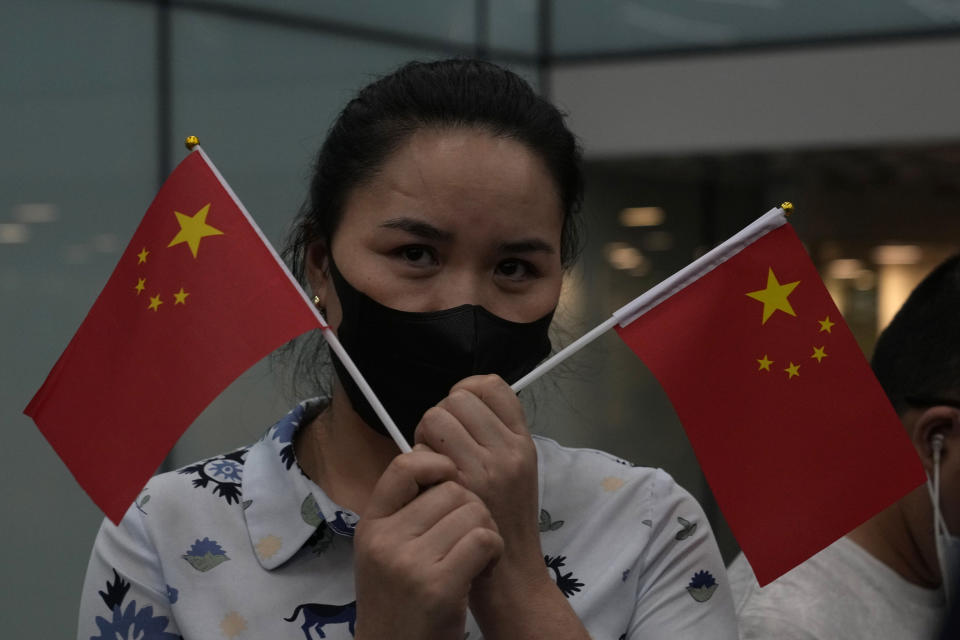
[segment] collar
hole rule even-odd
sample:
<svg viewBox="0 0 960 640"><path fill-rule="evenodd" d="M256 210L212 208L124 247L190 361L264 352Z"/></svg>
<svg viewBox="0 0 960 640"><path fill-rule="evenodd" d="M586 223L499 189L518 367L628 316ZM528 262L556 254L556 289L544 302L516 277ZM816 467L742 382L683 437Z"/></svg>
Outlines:
<svg viewBox="0 0 960 640"><path fill-rule="evenodd" d="M301 426L309 424L326 406L327 400L314 398L301 403L267 431L262 438L251 447L245 460L242 482L245 520L253 549L260 565L269 571L279 567L292 557L322 525L339 535L352 538L358 517L348 510L336 504L311 480L304 474L295 459L293 447L294 436Z"/></svg>

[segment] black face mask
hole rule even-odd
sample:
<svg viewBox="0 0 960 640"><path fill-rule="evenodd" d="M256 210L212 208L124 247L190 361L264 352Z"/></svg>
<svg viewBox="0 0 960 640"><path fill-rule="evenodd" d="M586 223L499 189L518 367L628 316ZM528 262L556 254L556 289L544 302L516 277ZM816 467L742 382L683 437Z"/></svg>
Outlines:
<svg viewBox="0 0 960 640"><path fill-rule="evenodd" d="M471 375L496 374L512 384L534 368L552 349L547 333L554 311L531 323L518 323L503 319L478 306L469 304L434 312L406 312L388 308L353 288L338 271L330 260L330 271L343 314L337 333L340 341L406 439L412 443L414 431L424 413L443 399L457 382ZM367 424L382 434L387 435L385 427L334 353L333 362L341 383L354 409Z"/></svg>

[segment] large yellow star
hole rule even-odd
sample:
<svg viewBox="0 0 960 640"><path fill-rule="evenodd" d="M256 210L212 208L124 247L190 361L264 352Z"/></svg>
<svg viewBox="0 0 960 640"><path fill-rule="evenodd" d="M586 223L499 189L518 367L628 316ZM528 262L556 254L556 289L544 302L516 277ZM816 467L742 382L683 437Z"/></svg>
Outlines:
<svg viewBox="0 0 960 640"><path fill-rule="evenodd" d="M755 360L759 363L758 371L761 370L770 371L770 366L773 362L771 359L770 361L765 353L762 359Z"/></svg>
<svg viewBox="0 0 960 640"><path fill-rule="evenodd" d="M180 304L185 305L186 299L191 293L184 291L182 286L179 291L174 293L175 302L173 303L176 305Z"/></svg>
<svg viewBox="0 0 960 640"><path fill-rule="evenodd" d="M791 379L792 377L799 376L799 369L800 365L796 365L791 361L789 366L783 370L788 373L788 379Z"/></svg>
<svg viewBox="0 0 960 640"><path fill-rule="evenodd" d="M823 346L818 348L813 346L813 353L810 357L816 359L819 364L825 356L827 358L827 354L825 352L825 346Z"/></svg>
<svg viewBox="0 0 960 640"><path fill-rule="evenodd" d="M746 293L746 295L763 303L763 311L762 324L764 324L775 311L780 310L792 316L797 316L787 298L799 283L799 281L783 284L778 282L773 270L769 268L766 289Z"/></svg>
<svg viewBox="0 0 960 640"><path fill-rule="evenodd" d="M186 241L195 259L197 256L198 250L201 239L208 236L222 235L223 232L207 224L206 219L210 206L209 202L191 217L176 211L174 213L180 226L180 230L167 247L172 247Z"/></svg>

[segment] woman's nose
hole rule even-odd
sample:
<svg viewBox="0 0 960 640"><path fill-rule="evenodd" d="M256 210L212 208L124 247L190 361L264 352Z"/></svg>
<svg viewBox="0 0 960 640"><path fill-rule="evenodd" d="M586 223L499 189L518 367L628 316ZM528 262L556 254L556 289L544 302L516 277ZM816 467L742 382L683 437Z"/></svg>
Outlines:
<svg viewBox="0 0 960 640"><path fill-rule="evenodd" d="M490 302L487 298L488 280L484 275L468 269L459 269L457 270L450 270L437 279L430 300L430 311L444 310L467 304L488 307Z"/></svg>

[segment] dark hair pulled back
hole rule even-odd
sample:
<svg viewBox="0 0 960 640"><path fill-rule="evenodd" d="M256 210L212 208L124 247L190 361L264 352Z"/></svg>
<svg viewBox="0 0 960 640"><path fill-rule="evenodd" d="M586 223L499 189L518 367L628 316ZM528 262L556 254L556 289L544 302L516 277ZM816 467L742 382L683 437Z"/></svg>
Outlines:
<svg viewBox="0 0 960 640"><path fill-rule="evenodd" d="M329 247L351 192L376 176L386 160L420 129L475 128L522 143L543 161L555 185L562 209L561 262L565 269L574 263L580 251L580 212L583 188L580 148L559 110L532 90L529 84L513 72L488 62L468 59L451 59L431 62L411 62L366 86L347 104L329 130L314 164L308 196L299 212L283 254L298 280L305 284L306 252L317 241ZM300 350L293 368L295 393L317 393L327 380L322 370L325 347L314 334Z"/></svg>
<svg viewBox="0 0 960 640"><path fill-rule="evenodd" d="M344 206L352 190L374 177L387 158L419 130L470 127L482 129L495 136L511 138L524 144L541 158L553 179L562 207L561 263L567 268L575 261L580 249L579 218L583 187L580 148L558 109L535 93L526 81L507 69L480 60L451 59L431 62L411 62L366 86L347 104L330 129L316 159L307 200L301 208L284 254L299 280L304 281L304 261L308 247L319 240L329 246L342 216Z"/></svg>

